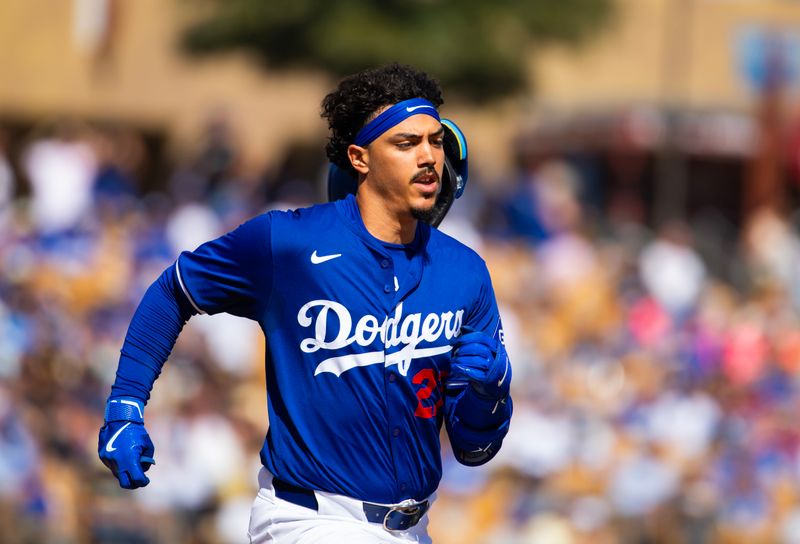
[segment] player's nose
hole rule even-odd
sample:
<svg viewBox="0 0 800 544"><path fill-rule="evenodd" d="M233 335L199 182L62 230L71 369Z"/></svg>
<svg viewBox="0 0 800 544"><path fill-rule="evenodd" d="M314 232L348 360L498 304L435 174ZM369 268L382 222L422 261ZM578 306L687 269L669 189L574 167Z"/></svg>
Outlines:
<svg viewBox="0 0 800 544"><path fill-rule="evenodd" d="M436 151L430 142L422 142L418 147L418 156L417 161L419 167L425 167L434 166L436 163Z"/></svg>

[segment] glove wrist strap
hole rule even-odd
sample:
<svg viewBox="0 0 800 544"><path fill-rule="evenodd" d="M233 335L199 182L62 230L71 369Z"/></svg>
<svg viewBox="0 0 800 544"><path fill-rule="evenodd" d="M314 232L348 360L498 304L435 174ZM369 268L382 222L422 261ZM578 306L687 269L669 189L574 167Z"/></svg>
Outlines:
<svg viewBox="0 0 800 544"><path fill-rule="evenodd" d="M105 411L105 422L122 421L128 421L138 423L144 423L143 413L144 411L144 404L139 400L134 398L120 397L108 399Z"/></svg>

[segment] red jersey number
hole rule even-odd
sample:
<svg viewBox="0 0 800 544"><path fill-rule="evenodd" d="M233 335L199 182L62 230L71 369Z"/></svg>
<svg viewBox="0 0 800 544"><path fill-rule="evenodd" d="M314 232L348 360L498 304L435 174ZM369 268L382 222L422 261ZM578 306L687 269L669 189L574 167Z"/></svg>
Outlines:
<svg viewBox="0 0 800 544"><path fill-rule="evenodd" d="M430 368L425 368L416 373L412 378L412 383L423 386L416 393L418 404L415 411L415 416L426 419L435 417L439 409L443 404L443 399L440 392L435 401L430 398L437 390L439 383L445 376L446 372L440 372L437 381L437 376L434 370Z"/></svg>

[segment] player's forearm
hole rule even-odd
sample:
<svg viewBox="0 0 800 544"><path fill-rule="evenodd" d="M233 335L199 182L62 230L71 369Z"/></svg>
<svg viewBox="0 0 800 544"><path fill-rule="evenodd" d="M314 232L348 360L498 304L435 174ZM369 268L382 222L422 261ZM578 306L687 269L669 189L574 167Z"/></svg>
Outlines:
<svg viewBox="0 0 800 544"><path fill-rule="evenodd" d="M488 399L480 396L470 386L459 394L446 399L446 426L456 458L463 464L472 466L486 463L494 457L501 447L503 439L507 433L513 408L511 396L500 399Z"/></svg>
<svg viewBox="0 0 800 544"><path fill-rule="evenodd" d="M122 348L115 382L112 387L112 397L120 396L137 398L145 402L149 399L150 391L186 322L196 312L185 298L181 290L173 265L165 270L162 274L147 290L132 319Z"/></svg>
<svg viewBox="0 0 800 544"><path fill-rule="evenodd" d="M451 414L472 428L478 430L489 430L498 428L511 417L512 404L510 395L500 399L487 398L477 393L475 389L469 385L454 399L454 404Z"/></svg>

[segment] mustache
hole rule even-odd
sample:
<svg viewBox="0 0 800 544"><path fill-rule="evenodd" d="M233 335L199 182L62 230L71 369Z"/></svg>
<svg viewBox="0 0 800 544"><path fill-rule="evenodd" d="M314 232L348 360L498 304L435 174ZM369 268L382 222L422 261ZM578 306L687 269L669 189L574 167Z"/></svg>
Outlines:
<svg viewBox="0 0 800 544"><path fill-rule="evenodd" d="M434 168L430 167L426 167L415 174L412 178L412 183L417 181L420 178L426 176L433 176L437 184L440 180L440 177Z"/></svg>

